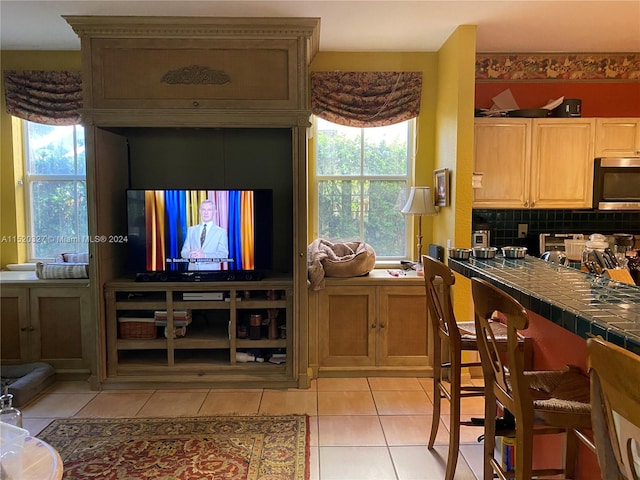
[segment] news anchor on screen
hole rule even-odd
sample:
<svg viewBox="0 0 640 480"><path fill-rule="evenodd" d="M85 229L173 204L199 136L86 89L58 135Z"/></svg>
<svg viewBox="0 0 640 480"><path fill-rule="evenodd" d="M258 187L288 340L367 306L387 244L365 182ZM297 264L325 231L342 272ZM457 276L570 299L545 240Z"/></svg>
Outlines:
<svg viewBox="0 0 640 480"><path fill-rule="evenodd" d="M229 255L227 232L216 224L214 220L216 213L216 204L211 200L206 200L201 203L199 211L201 219L200 223L188 228L186 238L181 251L181 257L185 259L189 259L188 270L221 270L221 263L218 261L209 261L206 259L226 259Z"/></svg>

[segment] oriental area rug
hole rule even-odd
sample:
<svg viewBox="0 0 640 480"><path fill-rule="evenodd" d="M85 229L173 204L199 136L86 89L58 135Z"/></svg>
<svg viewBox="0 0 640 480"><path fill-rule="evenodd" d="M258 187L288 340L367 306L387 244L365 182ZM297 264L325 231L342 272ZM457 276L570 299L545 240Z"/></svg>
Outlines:
<svg viewBox="0 0 640 480"><path fill-rule="evenodd" d="M307 480L309 452L308 417L303 415L281 416L238 416L116 419L74 418L54 420L37 436L59 451L64 465L63 480L93 479L108 480L203 480L207 479L250 480Z"/></svg>

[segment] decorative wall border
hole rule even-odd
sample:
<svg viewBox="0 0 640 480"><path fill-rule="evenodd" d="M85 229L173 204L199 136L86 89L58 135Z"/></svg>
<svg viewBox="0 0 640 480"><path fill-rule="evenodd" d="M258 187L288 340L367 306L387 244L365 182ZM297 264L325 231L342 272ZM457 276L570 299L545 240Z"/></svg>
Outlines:
<svg viewBox="0 0 640 480"><path fill-rule="evenodd" d="M539 80L562 81L607 81L611 80L640 82L640 54L632 53L610 54L603 53L581 54L568 53L552 54L535 53L531 54L486 54L478 53L476 57L476 81L526 81Z"/></svg>

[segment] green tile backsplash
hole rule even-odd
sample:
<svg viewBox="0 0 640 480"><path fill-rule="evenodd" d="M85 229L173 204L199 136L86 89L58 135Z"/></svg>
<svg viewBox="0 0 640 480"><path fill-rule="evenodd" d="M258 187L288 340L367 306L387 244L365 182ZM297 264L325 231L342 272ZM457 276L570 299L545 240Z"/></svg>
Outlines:
<svg viewBox="0 0 640 480"><path fill-rule="evenodd" d="M537 253L537 241L539 233L581 233L586 234L597 233L608 234L621 233L640 234L640 212L609 212L585 210L539 209L473 209L473 219L480 217L491 225L491 244L499 247L509 245L524 245L535 249L533 253ZM517 239L517 228L519 223L528 223L528 239Z"/></svg>

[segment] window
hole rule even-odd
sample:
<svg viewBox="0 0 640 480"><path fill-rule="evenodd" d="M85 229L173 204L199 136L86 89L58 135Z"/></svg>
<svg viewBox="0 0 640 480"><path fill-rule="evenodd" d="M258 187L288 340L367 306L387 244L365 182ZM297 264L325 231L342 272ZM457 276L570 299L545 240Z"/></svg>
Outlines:
<svg viewBox="0 0 640 480"><path fill-rule="evenodd" d="M52 126L31 122L23 121L25 144L25 183L27 222L28 256L30 260L52 259L61 253L79 253L88 251L87 237L88 229L87 222L86 177L84 142L84 129L80 126Z"/></svg>
<svg viewBox="0 0 640 480"><path fill-rule="evenodd" d="M379 259L393 259L406 258L410 244L407 231L407 220L400 210L404 204L409 187L414 153L414 119L389 126L367 128L347 127L316 118L316 157L317 207L315 218L319 237L335 242L356 240L368 242L374 249Z"/></svg>

